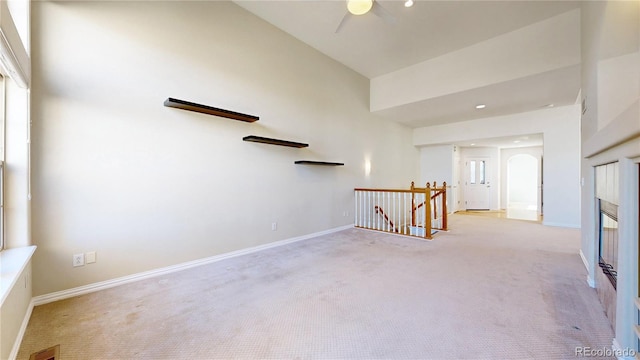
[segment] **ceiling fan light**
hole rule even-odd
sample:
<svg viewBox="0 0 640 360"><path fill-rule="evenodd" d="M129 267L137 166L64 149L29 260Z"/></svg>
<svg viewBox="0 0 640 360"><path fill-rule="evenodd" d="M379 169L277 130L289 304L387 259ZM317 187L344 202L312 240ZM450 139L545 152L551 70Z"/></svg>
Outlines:
<svg viewBox="0 0 640 360"><path fill-rule="evenodd" d="M347 5L348 10L351 14L356 15L361 15L365 14L369 11L370 11L373 5L373 0L348 0Z"/></svg>

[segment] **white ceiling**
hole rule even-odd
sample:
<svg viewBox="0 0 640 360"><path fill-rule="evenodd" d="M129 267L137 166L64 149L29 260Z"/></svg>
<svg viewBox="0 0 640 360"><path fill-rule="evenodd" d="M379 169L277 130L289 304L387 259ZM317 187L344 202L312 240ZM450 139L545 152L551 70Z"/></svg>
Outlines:
<svg viewBox="0 0 640 360"><path fill-rule="evenodd" d="M371 79L405 69L412 66L516 31L578 8L579 1L524 0L520 1L438 1L416 0L413 7L405 8L403 0L375 0L396 18L395 24L391 24L371 12L362 16L352 16L336 34L336 29L346 13L346 0L293 0L281 1L263 0L259 1L235 0L238 5L366 77ZM561 106L575 103L580 85L580 67L574 65L495 83L376 111L376 114L413 128L542 109L547 105ZM544 61L553 62L554 51L544 54ZM482 110L474 109L479 99L488 106ZM553 39L539 38L542 43ZM551 38L562 34L550 34Z"/></svg>

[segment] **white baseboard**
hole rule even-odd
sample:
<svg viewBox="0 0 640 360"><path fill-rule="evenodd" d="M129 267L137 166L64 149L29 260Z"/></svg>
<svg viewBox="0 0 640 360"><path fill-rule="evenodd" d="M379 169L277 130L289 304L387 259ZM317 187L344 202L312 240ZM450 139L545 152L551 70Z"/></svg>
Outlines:
<svg viewBox="0 0 640 360"><path fill-rule="evenodd" d="M542 224L546 226L556 227L571 228L579 229L582 227L578 224L571 224L561 223L547 222L543 220Z"/></svg>
<svg viewBox="0 0 640 360"><path fill-rule="evenodd" d="M613 356L615 356L620 360L635 360L635 350L627 348L628 349L622 349L622 348L616 338L614 338L612 342L612 348Z"/></svg>
<svg viewBox="0 0 640 360"><path fill-rule="evenodd" d="M587 261L585 256L581 248L579 251L579 254L585 267L588 272L589 270L589 262Z"/></svg>
<svg viewBox="0 0 640 360"><path fill-rule="evenodd" d="M14 360L16 359L25 333L32 313L34 306L34 302L33 297L29 305L18 333L15 340L12 350L9 355L9 360Z"/></svg>
<svg viewBox="0 0 640 360"><path fill-rule="evenodd" d="M588 274L587 275L587 281L588 285L592 288L595 288L595 282L594 280L589 273L589 263L587 260L581 248L579 251L579 254L586 269Z"/></svg>
<svg viewBox="0 0 640 360"><path fill-rule="evenodd" d="M309 234L244 249L183 263L139 273L78 287L38 296L32 299L33 306L37 306L73 297L106 289L129 283L159 276L219 261L276 247L324 235L353 228L353 224L347 225Z"/></svg>

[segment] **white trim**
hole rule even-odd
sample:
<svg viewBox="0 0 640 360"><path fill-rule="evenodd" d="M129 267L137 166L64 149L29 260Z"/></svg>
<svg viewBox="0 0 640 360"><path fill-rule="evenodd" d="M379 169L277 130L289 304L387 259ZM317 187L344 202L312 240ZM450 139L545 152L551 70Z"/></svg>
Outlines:
<svg viewBox="0 0 640 360"><path fill-rule="evenodd" d="M625 353L616 338L613 338L612 344L612 348L614 355L614 357L616 353L623 354ZM631 356L618 356L617 359L622 360L635 360L635 351L632 349L626 348L627 352L632 351L633 351L633 355Z"/></svg>
<svg viewBox="0 0 640 360"><path fill-rule="evenodd" d="M0 4L0 52L2 55L2 60L0 64L7 76L13 79L18 86L25 89L29 88L31 76L31 61L28 53L23 44L6 2L2 1Z"/></svg>
<svg viewBox="0 0 640 360"><path fill-rule="evenodd" d="M589 271L589 264L581 248L579 251L579 254L585 267L587 271L588 273ZM595 282L593 278L592 279L590 274L588 274L587 277L587 281L588 285L592 288L595 288Z"/></svg>
<svg viewBox="0 0 640 360"><path fill-rule="evenodd" d="M36 246L26 246L24 247L7 249L0 252L0 307L1 307L18 279L22 274L27 265L31 259L36 249Z"/></svg>
<svg viewBox="0 0 640 360"><path fill-rule="evenodd" d="M541 225L555 227L572 228L579 229L582 227L578 224L571 224L559 223L547 222L543 221Z"/></svg>
<svg viewBox="0 0 640 360"><path fill-rule="evenodd" d="M589 270L589 264L581 248L579 251L579 254L586 269Z"/></svg>
<svg viewBox="0 0 640 360"><path fill-rule="evenodd" d="M353 224L347 225L314 233L257 246L230 252L192 261L169 266L126 276L95 283L60 291L33 297L33 306L37 306L53 302L118 286L183 270L243 255L249 254L268 249L328 234L353 228Z"/></svg>
<svg viewBox="0 0 640 360"><path fill-rule="evenodd" d="M12 350L9 355L9 360L14 360L16 359L25 333L32 313L34 306L34 301L32 297L29 305L18 333L15 340Z"/></svg>

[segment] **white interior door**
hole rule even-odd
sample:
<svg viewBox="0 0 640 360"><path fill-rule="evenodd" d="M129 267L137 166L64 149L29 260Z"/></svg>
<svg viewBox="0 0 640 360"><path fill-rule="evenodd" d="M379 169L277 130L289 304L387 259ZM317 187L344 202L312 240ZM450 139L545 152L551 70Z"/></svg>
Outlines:
<svg viewBox="0 0 640 360"><path fill-rule="evenodd" d="M466 176L465 183L465 206L467 210L490 210L490 203L491 185L488 177L490 164L488 158L467 158L465 162L465 172Z"/></svg>

